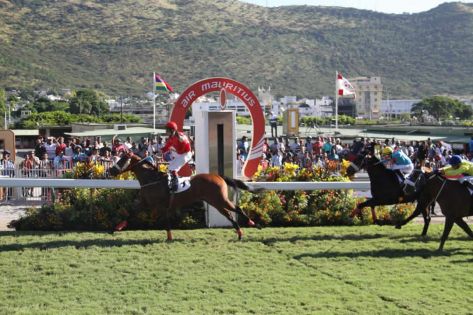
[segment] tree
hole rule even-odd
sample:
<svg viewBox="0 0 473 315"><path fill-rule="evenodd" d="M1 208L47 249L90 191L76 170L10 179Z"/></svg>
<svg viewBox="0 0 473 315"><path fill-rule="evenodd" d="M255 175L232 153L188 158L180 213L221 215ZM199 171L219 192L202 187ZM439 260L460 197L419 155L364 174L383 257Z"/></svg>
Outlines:
<svg viewBox="0 0 473 315"><path fill-rule="evenodd" d="M433 96L435 97L425 98L420 102L413 105L411 112L415 115L421 116L423 111L427 111L431 115L437 119L449 119L458 117L461 119L469 119L473 116L473 111L471 107L455 99L443 96Z"/></svg>
<svg viewBox="0 0 473 315"><path fill-rule="evenodd" d="M109 108L105 100L105 95L102 94L94 90L89 89L77 90L75 94L70 100L70 109L71 113L76 114L82 114L101 115L109 112Z"/></svg>
<svg viewBox="0 0 473 315"><path fill-rule="evenodd" d="M43 97L41 97L34 101L34 108L35 108L37 112L41 112L60 111L64 111L69 112L70 110L70 106L67 102L63 101L51 101L47 98Z"/></svg>

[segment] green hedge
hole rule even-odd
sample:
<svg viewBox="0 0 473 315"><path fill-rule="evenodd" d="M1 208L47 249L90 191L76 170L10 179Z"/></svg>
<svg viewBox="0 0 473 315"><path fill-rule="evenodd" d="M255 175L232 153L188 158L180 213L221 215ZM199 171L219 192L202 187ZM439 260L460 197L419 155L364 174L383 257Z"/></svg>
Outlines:
<svg viewBox="0 0 473 315"><path fill-rule="evenodd" d="M46 204L39 208L28 208L25 216L11 223L9 227L22 230L110 230L122 220L128 220L130 229L150 229L164 226L163 222L155 222L152 212L141 204L138 190L110 189L60 189L56 201L52 204ZM266 226L303 226L326 225L355 225L372 223L370 211L366 207L361 218L350 219L349 215L356 204L364 200L355 198L351 190L317 190L313 191L265 191L259 194L254 194L247 192L242 192L239 202L240 206L252 218L260 224ZM342 163L341 175L336 172L338 165L332 161L326 168L299 169L297 165L287 164L282 168L269 168L263 171L260 169L255 176L255 181L278 181L282 182L303 181L349 181L343 176L346 163ZM200 204L177 211L172 221L174 227L183 228L205 227L205 217L203 208ZM400 205L385 207L376 207L379 221L385 224L391 224L403 219L413 210L413 205Z"/></svg>

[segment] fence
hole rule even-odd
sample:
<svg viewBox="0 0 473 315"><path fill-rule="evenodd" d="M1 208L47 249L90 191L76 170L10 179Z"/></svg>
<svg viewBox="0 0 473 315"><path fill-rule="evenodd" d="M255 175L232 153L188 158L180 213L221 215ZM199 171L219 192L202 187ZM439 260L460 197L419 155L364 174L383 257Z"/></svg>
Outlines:
<svg viewBox="0 0 473 315"><path fill-rule="evenodd" d="M59 163L47 162L49 163L40 163L39 167L28 164L28 166L22 165L10 165L0 164L0 176L3 180L8 178L12 180L17 179L24 184L21 186L16 186L0 185L0 194L0 201L11 201L15 200L32 201L51 201L55 188L59 187L37 185L31 186L27 183L35 183L46 180L62 178L66 172L72 172L73 168L78 163L73 163L72 159L65 158ZM104 171L103 176L108 179L109 176L108 169L114 164L109 161L96 161L95 163L104 166Z"/></svg>
<svg viewBox="0 0 473 315"><path fill-rule="evenodd" d="M50 201L54 192L54 188L104 188L139 189L140 187L138 180L111 180L107 179L103 180L73 179L45 178L14 178L3 175L0 179L0 185L2 192L7 194L11 191L11 195L5 200L18 200L22 198L26 201ZM246 184L253 188L260 188L270 190L311 190L342 189L367 190L371 187L369 182L247 182ZM25 191L32 194L24 196Z"/></svg>

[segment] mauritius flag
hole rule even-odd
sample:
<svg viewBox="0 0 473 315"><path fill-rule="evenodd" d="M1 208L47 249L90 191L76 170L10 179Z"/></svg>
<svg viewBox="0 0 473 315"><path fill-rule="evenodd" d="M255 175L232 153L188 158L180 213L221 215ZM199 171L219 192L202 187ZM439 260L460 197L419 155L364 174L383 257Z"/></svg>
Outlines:
<svg viewBox="0 0 473 315"><path fill-rule="evenodd" d="M160 75L156 73L154 73L154 83L155 91L158 93L168 93L173 92L173 88L163 79L162 79Z"/></svg>

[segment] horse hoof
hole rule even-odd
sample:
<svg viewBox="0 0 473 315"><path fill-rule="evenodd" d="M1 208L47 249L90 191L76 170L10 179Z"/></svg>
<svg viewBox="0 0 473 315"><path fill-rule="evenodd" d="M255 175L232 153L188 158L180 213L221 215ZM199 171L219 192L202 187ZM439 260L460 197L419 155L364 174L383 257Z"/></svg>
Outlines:
<svg viewBox="0 0 473 315"><path fill-rule="evenodd" d="M239 228L236 232L238 236L238 240L241 240L243 236L243 231L240 229Z"/></svg>
<svg viewBox="0 0 473 315"><path fill-rule="evenodd" d="M256 225L254 221L250 219L248 221L248 226L255 227Z"/></svg>
<svg viewBox="0 0 473 315"><path fill-rule="evenodd" d="M401 229L403 227L400 225L395 225L396 230L397 229Z"/></svg>
<svg viewBox="0 0 473 315"><path fill-rule="evenodd" d="M115 226L114 231L121 231L125 228L127 227L128 223L126 220L121 222Z"/></svg>

